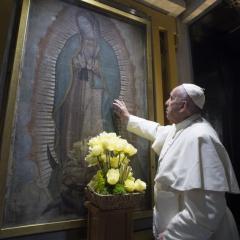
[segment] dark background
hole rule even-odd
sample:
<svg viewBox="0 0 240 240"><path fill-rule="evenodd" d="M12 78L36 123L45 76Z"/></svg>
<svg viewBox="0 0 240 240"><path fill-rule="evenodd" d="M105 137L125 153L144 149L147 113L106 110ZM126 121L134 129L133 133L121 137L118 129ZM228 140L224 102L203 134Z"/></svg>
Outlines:
<svg viewBox="0 0 240 240"><path fill-rule="evenodd" d="M204 88L206 95L205 116L213 125L219 134L221 139L229 154L239 183L240 183L240 147L239 143L240 129L240 94L239 90L240 74L240 6L234 7L227 1L223 1L222 3L200 18L189 27L193 66L194 82ZM227 198L228 204L234 215L240 231L240 195L227 194Z"/></svg>

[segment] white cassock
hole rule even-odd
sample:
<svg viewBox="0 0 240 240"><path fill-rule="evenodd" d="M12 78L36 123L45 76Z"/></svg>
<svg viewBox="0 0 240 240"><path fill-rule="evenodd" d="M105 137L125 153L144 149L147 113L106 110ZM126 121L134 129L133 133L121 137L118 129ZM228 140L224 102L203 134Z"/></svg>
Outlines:
<svg viewBox="0 0 240 240"><path fill-rule="evenodd" d="M216 133L210 124L198 114L195 114L180 123L166 126L162 126L157 123L150 121L131 115L126 129L153 142L152 147L159 156L158 164L158 168L155 179L155 205L153 215L153 232L156 239L161 232L166 240L238 240L239 237L235 222L231 213L226 204L225 196L225 192L236 193L240 192L236 178L228 155L224 147L221 143Z"/></svg>

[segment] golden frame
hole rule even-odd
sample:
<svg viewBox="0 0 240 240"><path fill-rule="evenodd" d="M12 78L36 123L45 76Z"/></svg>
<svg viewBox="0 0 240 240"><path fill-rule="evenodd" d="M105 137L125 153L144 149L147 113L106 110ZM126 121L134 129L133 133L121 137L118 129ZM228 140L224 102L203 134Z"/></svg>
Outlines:
<svg viewBox="0 0 240 240"><path fill-rule="evenodd" d="M9 157L11 153L11 146L15 112L17 97L19 86L19 81L21 77L22 71L23 58L25 50L24 46L26 38L31 0L23 0L16 47L12 73L9 90L6 114L4 122L3 139L1 146L1 156L0 167L1 171L0 184L0 217L1 226L3 226L4 204L4 200L6 189L7 176L9 161ZM98 2L93 0L76 0L77 3L84 8L96 10L101 13L107 14L131 23L132 22L145 26L146 30L146 49L147 53L146 57L147 67L147 79L146 83L147 93L147 98L148 119L154 119L154 107L153 90L152 67L151 38L151 25L150 21ZM1 227L0 232L0 238L5 237L25 235L43 232L47 232L82 227L86 227L86 219L79 219L75 220L71 220L54 222L10 227ZM155 164L152 156L150 156L149 167L151 181L151 191L153 188L153 178L155 170ZM148 217L151 216L151 209L144 211L135 212L134 217L135 219Z"/></svg>

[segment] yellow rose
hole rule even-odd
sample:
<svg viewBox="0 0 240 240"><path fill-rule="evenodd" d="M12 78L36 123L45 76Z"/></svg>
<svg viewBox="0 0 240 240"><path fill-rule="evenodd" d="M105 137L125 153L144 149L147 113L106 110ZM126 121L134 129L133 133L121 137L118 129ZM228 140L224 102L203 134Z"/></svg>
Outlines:
<svg viewBox="0 0 240 240"><path fill-rule="evenodd" d="M130 180L135 181L135 178L133 177L133 173L134 172L130 171L127 178Z"/></svg>
<svg viewBox="0 0 240 240"><path fill-rule="evenodd" d="M135 190L141 192L145 190L146 190L146 183L143 181L139 179L138 178L135 182Z"/></svg>
<svg viewBox="0 0 240 240"><path fill-rule="evenodd" d="M111 156L110 161L111 168L118 168L119 160L119 158L117 157L112 157Z"/></svg>
<svg viewBox="0 0 240 240"><path fill-rule="evenodd" d="M124 158L124 160L122 162L123 164L128 165L130 161L128 158Z"/></svg>
<svg viewBox="0 0 240 240"><path fill-rule="evenodd" d="M133 192L135 189L135 185L133 180L127 179L126 181L125 179L124 186L127 192Z"/></svg>
<svg viewBox="0 0 240 240"><path fill-rule="evenodd" d="M137 149L132 146L131 144L127 144L125 148L124 147L124 152L130 156L134 155L135 153L136 155Z"/></svg>
<svg viewBox="0 0 240 240"><path fill-rule="evenodd" d="M89 146L92 147L95 145L98 145L99 143L99 137L94 137L90 139L88 143Z"/></svg>
<svg viewBox="0 0 240 240"><path fill-rule="evenodd" d="M115 133L111 132L113 133L109 133L107 134L113 138L118 138L116 134L117 133Z"/></svg>
<svg viewBox="0 0 240 240"><path fill-rule="evenodd" d="M98 156L102 154L103 153L103 149L101 145L97 145L93 146L91 150L91 154L94 156Z"/></svg>
<svg viewBox="0 0 240 240"><path fill-rule="evenodd" d="M95 157L90 154L88 154L85 158L85 160L88 164L89 168L90 166L94 166L97 165L98 162L96 157Z"/></svg>
<svg viewBox="0 0 240 240"><path fill-rule="evenodd" d="M101 132L103 133L99 134L99 142L105 150L111 151L115 150L113 148L112 142L113 144L113 142L116 137L116 133L111 133Z"/></svg>
<svg viewBox="0 0 240 240"><path fill-rule="evenodd" d="M106 154L101 154L100 159L101 161L106 162L107 158L106 159Z"/></svg>
<svg viewBox="0 0 240 240"><path fill-rule="evenodd" d="M119 180L120 175L119 173L119 169L109 169L106 176L107 176L107 182L111 185L115 185Z"/></svg>
<svg viewBox="0 0 240 240"><path fill-rule="evenodd" d="M115 150L115 146L114 142L109 139L107 140L106 140L104 145L107 150L110 151L114 151Z"/></svg>
<svg viewBox="0 0 240 240"><path fill-rule="evenodd" d="M104 137L102 137L100 143L101 141L101 144L104 150L109 150L109 145L110 143L108 138Z"/></svg>
<svg viewBox="0 0 240 240"><path fill-rule="evenodd" d="M116 133L111 132L113 133L108 133L104 131L105 132L103 132L98 135L102 138L106 138L105 137L109 138L113 138L117 137Z"/></svg>
<svg viewBox="0 0 240 240"><path fill-rule="evenodd" d="M114 150L118 152L120 152L124 151L125 148L127 144L127 141L123 139L117 139L119 140L115 141L115 146Z"/></svg>

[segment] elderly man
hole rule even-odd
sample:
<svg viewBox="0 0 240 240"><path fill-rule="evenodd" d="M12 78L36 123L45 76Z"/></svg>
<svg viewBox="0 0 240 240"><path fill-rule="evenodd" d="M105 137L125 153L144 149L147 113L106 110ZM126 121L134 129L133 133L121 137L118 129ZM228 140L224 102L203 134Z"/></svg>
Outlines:
<svg viewBox="0 0 240 240"><path fill-rule="evenodd" d="M205 102L205 98L203 90L195 84L183 84L172 90L169 98L166 103L167 108L166 113L168 119L173 125L162 126L157 123L134 116L130 115L124 102L116 99L113 104L114 111L121 119L127 123L127 129L132 132L153 142L152 147L155 152L159 155L158 167L155 179L155 205L153 213L153 232L156 240L238 240L239 238L235 222L231 213L226 204L225 196L225 192L235 193L239 193L239 187L227 153L225 149L211 125L200 115Z"/></svg>

